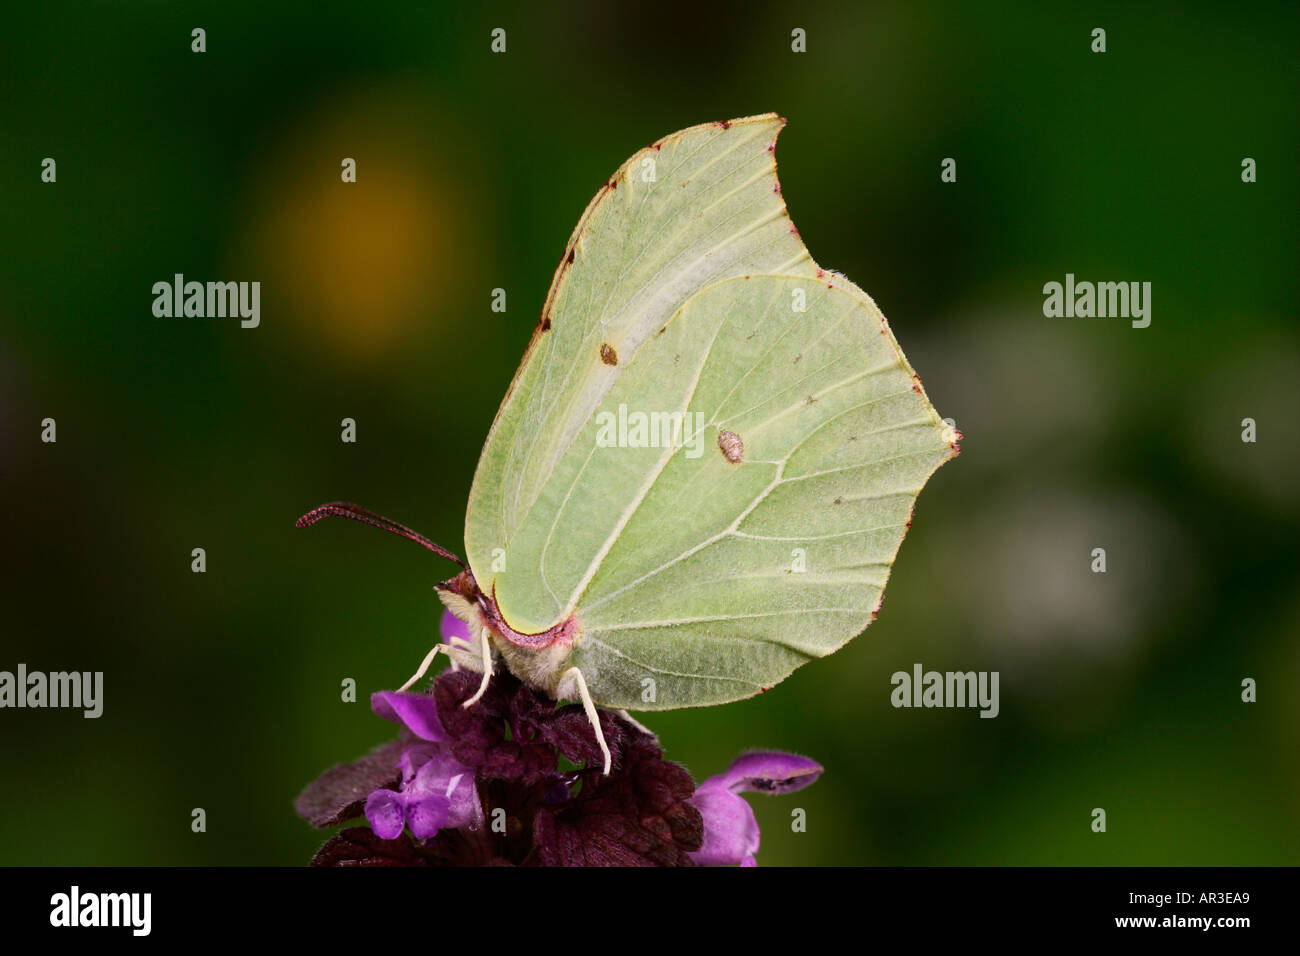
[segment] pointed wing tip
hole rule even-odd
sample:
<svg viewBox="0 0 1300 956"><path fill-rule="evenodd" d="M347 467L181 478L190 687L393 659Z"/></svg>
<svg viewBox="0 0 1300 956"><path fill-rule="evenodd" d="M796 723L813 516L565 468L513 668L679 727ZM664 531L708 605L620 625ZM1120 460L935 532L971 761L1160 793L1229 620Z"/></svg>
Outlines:
<svg viewBox="0 0 1300 956"><path fill-rule="evenodd" d="M785 126L789 120L774 111L771 111L717 122L717 126L724 123L728 126L756 123L775 123L781 127Z"/></svg>
<svg viewBox="0 0 1300 956"><path fill-rule="evenodd" d="M758 125L769 125L775 127L772 139L772 146L774 146L776 139L788 123L787 118L775 112L769 112L726 121L728 126L753 124Z"/></svg>
<svg viewBox="0 0 1300 956"><path fill-rule="evenodd" d="M776 129L773 138L773 145L777 134L787 125L787 119L774 111L752 115L708 122L685 128L662 138L648 148L654 149L669 141L683 138L690 134L711 130L726 131L736 127L759 125L774 125Z"/></svg>

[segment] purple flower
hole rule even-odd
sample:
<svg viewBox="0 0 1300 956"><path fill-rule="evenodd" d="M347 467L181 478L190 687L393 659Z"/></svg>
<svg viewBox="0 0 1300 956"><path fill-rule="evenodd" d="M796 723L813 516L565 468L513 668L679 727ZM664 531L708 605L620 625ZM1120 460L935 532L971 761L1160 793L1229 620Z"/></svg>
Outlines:
<svg viewBox="0 0 1300 956"><path fill-rule="evenodd" d="M755 817L740 793L748 790L783 794L808 785L822 768L806 758L772 753L743 756L725 773L696 786L686 769L666 759L655 737L617 714L602 710L599 720L614 757L613 772L607 776L588 721L580 707L561 707L505 671L496 673L481 700L468 709L461 705L478 690L480 675L471 669L448 669L424 692L385 691L371 695L373 713L400 726L399 739L382 745L358 761L333 767L306 788L295 803L299 814L316 827L332 827L363 816L370 826L349 826L327 841L311 861L320 866L573 865L636 865L753 864L760 838ZM442 636L468 638L468 628L455 617L444 615Z"/></svg>
<svg viewBox="0 0 1300 956"><path fill-rule="evenodd" d="M382 691L371 695L372 709L376 715L404 726L416 736L425 741L441 743L448 739L438 716L436 704L429 695L410 692Z"/></svg>
<svg viewBox="0 0 1300 956"><path fill-rule="evenodd" d="M814 783L824 769L809 758L784 753L760 752L745 755L737 759L725 773L708 778L697 789L690 802L700 811L704 821L704 839L701 847L688 855L698 865L726 865L757 866L755 855L759 847L760 835L757 820L751 807L739 794L746 791L780 794L793 792Z"/></svg>
<svg viewBox="0 0 1300 956"><path fill-rule="evenodd" d="M363 811L376 836L390 840L398 838L407 826L416 839L431 839L443 828L478 827L484 816L475 785L474 769L460 763L444 746L449 738L439 719L436 701L428 694L397 692L379 692L372 695L372 710L379 716L399 724L419 740L403 749L397 765L401 773L400 788L381 787L369 793ZM468 625L445 610L440 623L441 640L450 644L452 638L469 639Z"/></svg>
<svg viewBox="0 0 1300 956"><path fill-rule="evenodd" d="M443 828L477 827L482 822L482 807L476 790L474 770L462 764L443 746L449 739L439 719L435 699L425 694L384 691L372 694L372 709L377 715L400 724L418 740L403 749L397 765L401 772L400 788L396 790L386 787L373 790L365 802L364 813L375 834L383 839L397 839L407 826L416 839L431 839Z"/></svg>

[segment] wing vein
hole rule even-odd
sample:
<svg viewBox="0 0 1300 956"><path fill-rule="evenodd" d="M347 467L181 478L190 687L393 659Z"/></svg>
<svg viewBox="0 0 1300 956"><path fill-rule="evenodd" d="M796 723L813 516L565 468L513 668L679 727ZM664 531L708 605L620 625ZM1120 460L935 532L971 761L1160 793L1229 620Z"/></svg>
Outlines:
<svg viewBox="0 0 1300 956"><path fill-rule="evenodd" d="M572 614L583 594L624 528L644 501L662 473L668 462L677 450L670 445L664 451L652 472L643 483L632 500L625 508L618 521L593 558L586 571L576 586L562 618L566 618ZM692 382L679 411L685 413L694 397L703 373L719 335L730 319L729 314L719 324L696 371Z"/></svg>
<svg viewBox="0 0 1300 956"><path fill-rule="evenodd" d="M816 613L863 613L864 607L819 607L817 608L787 608L776 611L741 614L729 614L649 621L632 622L591 628L586 634L605 633L614 631L679 626L692 624L764 618Z"/></svg>

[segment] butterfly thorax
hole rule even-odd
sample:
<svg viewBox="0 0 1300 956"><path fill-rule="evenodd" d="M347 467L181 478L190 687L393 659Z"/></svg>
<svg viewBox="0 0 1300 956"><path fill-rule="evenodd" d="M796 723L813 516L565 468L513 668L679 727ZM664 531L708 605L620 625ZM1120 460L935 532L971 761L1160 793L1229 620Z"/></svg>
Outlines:
<svg viewBox="0 0 1300 956"><path fill-rule="evenodd" d="M561 677L569 668L572 651L580 633L577 619L572 616L543 632L532 634L520 632L511 627L502 614L493 593L485 593L478 585L471 571L466 571L436 586L440 597L451 612L470 626L471 630L487 628L493 646L500 654L510 671L523 682L554 697Z"/></svg>

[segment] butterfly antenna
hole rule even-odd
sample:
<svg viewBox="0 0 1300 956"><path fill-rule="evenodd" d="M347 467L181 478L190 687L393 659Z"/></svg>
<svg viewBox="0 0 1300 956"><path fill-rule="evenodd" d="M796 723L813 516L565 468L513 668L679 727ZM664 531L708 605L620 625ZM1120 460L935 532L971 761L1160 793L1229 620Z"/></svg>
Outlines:
<svg viewBox="0 0 1300 956"><path fill-rule="evenodd" d="M457 564L464 570L468 570L462 559L424 536L403 525L354 504L346 502L332 502L316 507L296 520L295 526L299 528L309 527L325 517L334 516L349 518L398 535L413 541L436 554Z"/></svg>

